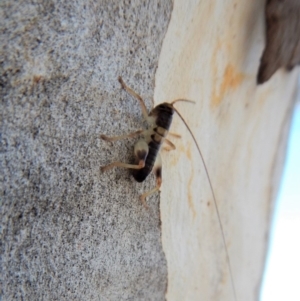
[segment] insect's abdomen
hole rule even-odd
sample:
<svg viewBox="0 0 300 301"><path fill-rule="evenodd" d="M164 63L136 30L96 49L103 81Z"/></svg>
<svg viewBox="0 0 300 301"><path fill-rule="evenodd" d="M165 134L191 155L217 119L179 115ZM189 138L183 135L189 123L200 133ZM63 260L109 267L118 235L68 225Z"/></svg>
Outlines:
<svg viewBox="0 0 300 301"><path fill-rule="evenodd" d="M148 176L151 172L155 163L156 158L159 151L164 138L167 134L171 124L174 112L172 105L168 103L162 103L154 108L149 115L155 117L155 122L156 126L153 130L153 135L151 135L151 140L149 144L149 151L145 163L145 167L141 169L136 169L132 171L133 176L137 182L143 182Z"/></svg>
<svg viewBox="0 0 300 301"><path fill-rule="evenodd" d="M132 174L136 181L139 182L143 182L148 176L151 172L153 168L156 158L160 148L161 143L159 142L152 141L147 145L149 146L149 150L145 163L145 167L141 169L134 169L132 170Z"/></svg>

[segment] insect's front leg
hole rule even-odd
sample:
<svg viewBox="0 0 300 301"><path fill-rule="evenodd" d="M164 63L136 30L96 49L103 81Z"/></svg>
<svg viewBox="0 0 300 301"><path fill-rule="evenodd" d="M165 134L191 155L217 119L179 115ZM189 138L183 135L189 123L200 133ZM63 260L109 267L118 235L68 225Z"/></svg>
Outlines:
<svg viewBox="0 0 300 301"><path fill-rule="evenodd" d="M118 78L118 79L123 89L127 91L127 92L138 100L145 120L149 122L150 121L152 121L148 114L146 106L144 102L144 101L141 96L132 89L126 85L120 75Z"/></svg>

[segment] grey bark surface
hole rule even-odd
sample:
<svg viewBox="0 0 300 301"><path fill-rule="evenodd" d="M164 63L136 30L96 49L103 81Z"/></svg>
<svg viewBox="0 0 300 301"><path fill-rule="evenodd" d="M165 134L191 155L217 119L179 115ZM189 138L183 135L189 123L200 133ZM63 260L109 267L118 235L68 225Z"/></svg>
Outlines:
<svg viewBox="0 0 300 301"><path fill-rule="evenodd" d="M99 139L100 134L117 135L134 131L142 127L142 116L137 101L121 90L117 77L122 75L126 83L145 97L148 108L152 106L155 73L162 43L172 11L172 0L160 1L83 1L62 3L58 1L1 1L1 68L1 201L1 290L2 300L164 300L167 283L167 270L165 257L162 248L159 209L159 195L155 194L148 201L150 209L146 211L139 200L139 195L154 186L154 177L142 184L135 183L127 170L115 169L101 175L99 167L116 160L128 162L132 159L134 141L125 140L111 144Z"/></svg>

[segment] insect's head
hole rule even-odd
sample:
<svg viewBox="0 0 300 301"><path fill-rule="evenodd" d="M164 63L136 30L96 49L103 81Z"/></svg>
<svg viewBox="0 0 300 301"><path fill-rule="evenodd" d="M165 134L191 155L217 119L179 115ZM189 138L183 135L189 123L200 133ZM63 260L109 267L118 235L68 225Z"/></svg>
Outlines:
<svg viewBox="0 0 300 301"><path fill-rule="evenodd" d="M174 113L174 108L172 103L171 103L163 102L165 103L160 103L162 104L157 105L155 109L156 109L161 112L167 112L169 115L173 115Z"/></svg>
<svg viewBox="0 0 300 301"><path fill-rule="evenodd" d="M164 120L165 118L169 119L169 123L170 123L175 110L174 109L173 105L170 103L164 102L166 103L162 103L153 108L149 115L149 116L154 118L155 121L153 122L155 123L157 122L157 118L161 119L164 115ZM167 117L168 116L170 117Z"/></svg>

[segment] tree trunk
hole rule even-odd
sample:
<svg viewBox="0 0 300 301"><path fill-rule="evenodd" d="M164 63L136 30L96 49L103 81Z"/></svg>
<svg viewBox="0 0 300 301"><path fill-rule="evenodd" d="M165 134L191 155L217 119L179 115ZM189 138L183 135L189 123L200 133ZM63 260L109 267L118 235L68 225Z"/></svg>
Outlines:
<svg viewBox="0 0 300 301"><path fill-rule="evenodd" d="M297 70L288 73L280 69L264 86L256 86L256 76L264 43L264 3L257 1L224 2L169 0L144 2L140 1L89 1L67 2L39 1L1 1L1 123L1 166L3 181L1 213L2 240L1 259L2 300L165 300L257 300L268 243L268 234L273 205L280 179L296 86ZM106 142L100 139L101 134L112 136L133 132L143 127L141 111L137 101L122 90L117 80L119 76L144 98L148 109L162 102L182 98L194 100L195 104L179 103L175 105L184 117L200 146L215 194L230 262L229 266L215 205L205 169L193 140L179 118L175 117L171 131L182 135L181 139L171 138L178 150L170 152L163 151L163 185L160 193L147 198L148 210L140 203L139 196L156 185L152 175L141 184L134 182L128 170L116 168L101 174L100 167L113 161L130 162L133 156L133 140Z"/></svg>

